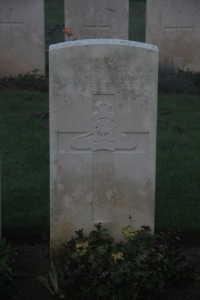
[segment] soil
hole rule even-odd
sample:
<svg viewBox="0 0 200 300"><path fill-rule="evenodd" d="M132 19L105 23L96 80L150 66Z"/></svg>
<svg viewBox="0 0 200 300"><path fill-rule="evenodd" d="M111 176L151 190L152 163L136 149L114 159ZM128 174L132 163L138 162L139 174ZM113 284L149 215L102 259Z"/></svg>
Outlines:
<svg viewBox="0 0 200 300"><path fill-rule="evenodd" d="M39 276L48 272L49 268L50 259L49 248L48 244L41 243L32 244L14 245L14 265L15 273L14 288L14 292L10 298L4 298L0 297L1 300L50 300L55 299L46 290L41 284L38 279ZM179 283L178 285L168 288L164 294L156 300L182 300L186 299L195 300L200 300L200 280L187 280ZM200 272L200 247L196 248L186 248L184 252L191 266L193 266L197 272Z"/></svg>
<svg viewBox="0 0 200 300"><path fill-rule="evenodd" d="M27 244L19 245L14 245L14 261L13 268L15 273L14 286L14 292L9 300L51 300L53 299L48 291L41 284L38 279L39 276L47 274L49 270L50 261L49 244L36 244L31 245ZM6 298L1 300L7 300Z"/></svg>

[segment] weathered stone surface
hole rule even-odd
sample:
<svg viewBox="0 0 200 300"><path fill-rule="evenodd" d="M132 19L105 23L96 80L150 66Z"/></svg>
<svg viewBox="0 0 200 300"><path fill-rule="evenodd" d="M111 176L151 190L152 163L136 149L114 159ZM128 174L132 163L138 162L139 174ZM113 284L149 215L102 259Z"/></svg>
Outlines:
<svg viewBox="0 0 200 300"><path fill-rule="evenodd" d="M0 0L0 72L0 77L14 76L20 74L24 74L33 70L36 69L40 70L40 74L44 72L45 68L44 37L44 5L43 0Z"/></svg>
<svg viewBox="0 0 200 300"><path fill-rule="evenodd" d="M122 227L132 224L136 228L147 224L154 230L155 163L156 153L157 76L158 54L157 47L145 44L121 40L85 40L81 41L61 43L50 47L50 129L51 203L51 244L53 248L72 236L75 230L83 228L87 231L93 230L95 223L101 223L107 227L116 239L120 239Z"/></svg>
<svg viewBox="0 0 200 300"><path fill-rule="evenodd" d="M82 39L107 38L111 38L128 39L128 31L129 9L129 0L69 0L65 0L65 27L71 27L73 30L74 37L79 40Z"/></svg>
<svg viewBox="0 0 200 300"><path fill-rule="evenodd" d="M178 67L195 71L199 71L200 69L199 51L200 45L200 1L196 0L147 0L147 9L146 42L157 45L160 53L160 63L174 64L177 68Z"/></svg>

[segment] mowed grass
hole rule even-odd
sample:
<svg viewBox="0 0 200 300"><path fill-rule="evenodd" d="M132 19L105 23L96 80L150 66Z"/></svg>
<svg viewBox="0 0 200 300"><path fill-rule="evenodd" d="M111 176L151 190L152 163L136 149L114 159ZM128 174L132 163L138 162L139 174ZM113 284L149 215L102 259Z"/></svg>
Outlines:
<svg viewBox="0 0 200 300"><path fill-rule="evenodd" d="M0 92L0 147L2 171L2 210L3 232L6 236L31 238L34 235L39 235L49 230L49 160L48 131L46 127L48 120L40 114L48 111L48 95L44 93L29 91L11 91Z"/></svg>
<svg viewBox="0 0 200 300"><path fill-rule="evenodd" d="M200 231L200 187L199 183L200 175L200 160L199 156L200 142L200 97L188 95L160 95L159 98L158 128L157 137L157 169L156 192L156 230L178 229L185 233L193 232L194 233Z"/></svg>
<svg viewBox="0 0 200 300"><path fill-rule="evenodd" d="M64 40L64 31L63 33L64 25L64 0L45 0L45 26L46 44L47 46L51 44L56 43L63 42Z"/></svg>
<svg viewBox="0 0 200 300"><path fill-rule="evenodd" d="M45 0L45 33L46 53L46 69L48 72L48 53L49 45L64 42L64 38L65 39L63 30L64 28L64 0Z"/></svg>
<svg viewBox="0 0 200 300"><path fill-rule="evenodd" d="M145 35L146 29L145 31L146 24L145 26L146 12L146 2L130 1L129 6L129 40L144 42L145 40Z"/></svg>

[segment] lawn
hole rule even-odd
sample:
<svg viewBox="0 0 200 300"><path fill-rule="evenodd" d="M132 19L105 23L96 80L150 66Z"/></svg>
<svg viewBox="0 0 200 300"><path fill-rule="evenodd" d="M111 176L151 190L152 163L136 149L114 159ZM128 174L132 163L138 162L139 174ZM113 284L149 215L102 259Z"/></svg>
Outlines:
<svg viewBox="0 0 200 300"><path fill-rule="evenodd" d="M49 137L48 126L48 93L43 91L19 90L0 90L0 146L2 166L2 197L3 233L8 237L26 239L42 238L48 236L49 230L49 148L48 141ZM200 176L199 160L200 138L200 105L199 96L180 94L176 95L170 94L160 94L158 104L157 162L156 199L156 231L171 229L180 229L183 234L194 234L199 232L200 228L199 214L200 208L200 186L198 180ZM62 30L64 26L63 9L63 0L45 0L46 22L46 45L64 41L64 36ZM130 31L129 36L131 40L144 41L145 31L144 23L145 19L145 4L141 2L130 2Z"/></svg>
<svg viewBox="0 0 200 300"><path fill-rule="evenodd" d="M146 7L144 2L142 1L130 1L129 10L129 39L141 42L144 42L145 40L145 23Z"/></svg>
<svg viewBox="0 0 200 300"><path fill-rule="evenodd" d="M200 191L199 180L200 176L199 159L200 135L200 102L199 96L191 95L159 95L158 108L158 121L157 144L157 169L156 192L156 230L165 230L171 228L176 229L180 229L185 233L194 233L199 231L200 227L199 212L200 214Z"/></svg>
<svg viewBox="0 0 200 300"><path fill-rule="evenodd" d="M48 93L28 91L5 91L0 93L0 137L2 170L2 201L3 223L3 231L5 235L14 237L21 236L27 239L32 236L48 232L49 224L49 161L48 132L45 125L49 123L44 113L48 111Z"/></svg>

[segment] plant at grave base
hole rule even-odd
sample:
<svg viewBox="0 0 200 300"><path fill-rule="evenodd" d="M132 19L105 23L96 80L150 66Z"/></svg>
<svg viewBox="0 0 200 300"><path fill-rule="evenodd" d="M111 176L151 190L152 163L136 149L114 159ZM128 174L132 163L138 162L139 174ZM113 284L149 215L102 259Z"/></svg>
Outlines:
<svg viewBox="0 0 200 300"><path fill-rule="evenodd" d="M58 275L55 266L53 262L51 262L51 265L50 270L48 276L41 276L40 275L39 280L54 297L54 295L58 295L60 294L59 292Z"/></svg>
<svg viewBox="0 0 200 300"><path fill-rule="evenodd" d="M133 239L136 233L136 232L133 228L132 226L126 226L128 227L124 227L122 230L122 235L128 240L129 240Z"/></svg>
<svg viewBox="0 0 200 300"><path fill-rule="evenodd" d="M6 241L5 239L0 239L0 293L1 295L6 292L9 288L12 281L13 273L11 266L11 249L9 245Z"/></svg>
<svg viewBox="0 0 200 300"><path fill-rule="evenodd" d="M4 90L8 89L13 90L17 90L28 89L40 91L44 91L44 92L48 91L48 80L47 76L38 74L39 70L35 69L31 71L33 72L23 74L25 75L20 74L16 77L12 77L4 78L0 79L0 90Z"/></svg>
<svg viewBox="0 0 200 300"><path fill-rule="evenodd" d="M198 72L193 72L188 70L180 69L174 64L172 63L167 62L159 65L159 74L158 89L160 93L173 93L180 94L178 93L195 94L199 94L200 92L200 73Z"/></svg>
<svg viewBox="0 0 200 300"><path fill-rule="evenodd" d="M59 285L59 293L66 295L72 299L103 300L111 299L114 300L126 299L127 300L152 299L162 293L167 285L188 276L188 269L186 261L180 250L179 237L173 232L152 235L149 227L144 226L139 230L135 230L130 226L123 228L123 234L126 240L120 243L115 243L112 237L108 234L107 229L98 224L95 229L86 236L82 229L77 231L75 236L64 245L64 254L58 263L58 267L61 271L57 272Z"/></svg>

